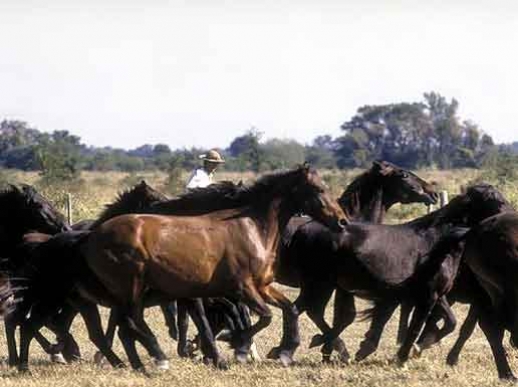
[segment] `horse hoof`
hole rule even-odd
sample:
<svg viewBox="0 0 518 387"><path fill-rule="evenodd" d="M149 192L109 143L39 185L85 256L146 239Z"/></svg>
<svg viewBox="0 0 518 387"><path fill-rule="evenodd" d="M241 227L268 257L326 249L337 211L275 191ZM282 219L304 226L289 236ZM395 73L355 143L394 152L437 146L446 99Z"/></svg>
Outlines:
<svg viewBox="0 0 518 387"><path fill-rule="evenodd" d="M293 360L291 356L290 355L285 353L281 353L279 357L281 363L284 367L288 367L293 364Z"/></svg>
<svg viewBox="0 0 518 387"><path fill-rule="evenodd" d="M57 364L67 364L67 363L64 357L61 353L55 353L50 355L51 362Z"/></svg>
<svg viewBox="0 0 518 387"><path fill-rule="evenodd" d="M250 348L250 359L253 361L261 361L262 359L258 351L257 346L254 342L253 342Z"/></svg>
<svg viewBox="0 0 518 387"><path fill-rule="evenodd" d="M151 378L151 374L148 372L144 366L141 367L135 370L138 372L142 375L148 378Z"/></svg>
<svg viewBox="0 0 518 387"><path fill-rule="evenodd" d="M166 359L160 360L156 360L155 358L155 365L158 370L162 370L163 371L169 370L169 361Z"/></svg>
<svg viewBox="0 0 518 387"><path fill-rule="evenodd" d="M323 345L325 343L324 336L320 334L316 334L318 335L314 335L310 343L309 348L312 348Z"/></svg>
<svg viewBox="0 0 518 387"><path fill-rule="evenodd" d="M448 354L446 361L447 365L453 367L457 365L459 360L457 355L452 354Z"/></svg>
<svg viewBox="0 0 518 387"><path fill-rule="evenodd" d="M104 359L104 355L99 351L97 351L94 355L93 362L94 360L94 364L99 365L101 365L103 363Z"/></svg>
<svg viewBox="0 0 518 387"><path fill-rule="evenodd" d="M347 365L352 365L352 360L348 354L346 355L339 354L339 359L340 363Z"/></svg>
<svg viewBox="0 0 518 387"><path fill-rule="evenodd" d="M420 358L422 354L423 350L422 349L418 344L414 343L412 346L412 348L409 357L412 358Z"/></svg>
<svg viewBox="0 0 518 387"><path fill-rule="evenodd" d="M280 349L279 347L275 347L271 349L267 355L267 358L270 359L276 360L279 359L280 353Z"/></svg>
<svg viewBox="0 0 518 387"><path fill-rule="evenodd" d="M24 375L28 375L29 376L31 375L31 371L29 369L28 364L24 363L26 364L19 364L18 368L18 372Z"/></svg>
<svg viewBox="0 0 518 387"><path fill-rule="evenodd" d="M360 348L355 355L355 360L357 361L361 361L368 357L369 356L376 350L376 346L367 341L361 343Z"/></svg>
<svg viewBox="0 0 518 387"><path fill-rule="evenodd" d="M230 367L229 366L228 362L223 359L218 359L218 360L214 362L214 367L219 370L223 370L224 371L229 370Z"/></svg>
<svg viewBox="0 0 518 387"><path fill-rule="evenodd" d="M242 353L236 353L235 356L236 361L241 364L246 364L248 361L248 357L246 353Z"/></svg>

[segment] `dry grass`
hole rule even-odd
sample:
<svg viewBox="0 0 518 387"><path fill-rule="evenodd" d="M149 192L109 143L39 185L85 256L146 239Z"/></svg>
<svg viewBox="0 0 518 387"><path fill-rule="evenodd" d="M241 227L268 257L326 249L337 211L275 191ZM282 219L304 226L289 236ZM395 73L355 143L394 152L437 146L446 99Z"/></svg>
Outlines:
<svg viewBox="0 0 518 387"><path fill-rule="evenodd" d="M62 386L164 386L168 385L213 387L234 386L244 387L259 386L311 386L315 385L338 386L489 386L507 384L498 381L491 354L485 339L479 330L467 344L459 365L453 369L445 364L446 355L454 340L456 333L444 340L442 344L426 352L422 358L411 360L405 369L397 367L392 360L396 351L395 338L396 318L391 320L384 335L380 350L365 362L348 365L321 365L319 351L307 349L310 338L317 330L304 315L301 319L302 344L296 355L297 363L291 368L282 368L277 362L266 360L257 364L242 365L232 364L229 371L219 371L204 365L198 360L182 360L177 357L175 343L169 339L162 317L156 307L148 310L147 319L158 336L163 348L171 358L171 369L166 372L155 371L151 363L148 367L153 377L147 378L129 370L112 370L108 366L98 367L91 362L95 349L88 339L81 319L74 322L73 332L80 344L84 359L82 363L66 366L51 365L47 357L35 342L32 346L31 359L32 376L18 374L3 363L0 367L0 386L39 386L43 385ZM165 174L149 172L129 175L124 173L86 173L82 173L82 184L64 184L59 187L39 187L60 209L64 209L65 192L72 192L74 200L74 221L96 217L106 203L112 202L117 192L143 178L159 189L164 185L166 178ZM436 181L440 189L446 189L452 194L458 193L462 185L477 178L480 172L474 170L452 171L423 170L418 172L423 178ZM276 311L274 323L256 339L260 351L263 355L280 340L280 314ZM323 175L335 195L339 195L343 189L360 171L324 171ZM427 212L423 206L396 206L389 214L391 223L418 216ZM342 336L353 354L367 328L367 322L356 322ZM7 176L11 182L38 183L38 176L34 174L8 171ZM518 206L518 182L508 182L503 186L499 187L514 204ZM219 173L218 179L242 180L249 181L254 178L254 174L233 174ZM455 306L455 310L458 320L462 321L467 310L466 306ZM512 349L508 348L512 365L518 374L517 353ZM0 346L0 360L7 357L5 346ZM293 299L298 291L285 289ZM118 341L115 350L122 355L123 351ZM150 360L141 349L144 360ZM359 301L360 309L367 305ZM225 349L226 356L230 358L230 353ZM1 333L0 342L5 341Z"/></svg>
<svg viewBox="0 0 518 387"><path fill-rule="evenodd" d="M219 371L196 360L182 360L177 357L175 343L170 340L158 308L148 309L147 320L159 337L159 341L171 360L171 369L164 372L156 371L144 350L139 349L143 359L148 362L148 369L152 375L150 379L130 370L114 370L107 366L97 367L91 362L95 349L88 339L81 319L74 322L73 331L81 346L84 361L78 364L63 366L51 364L36 343L32 344L31 359L32 376L18 374L4 365L0 366L0 385L7 387L11 386L22 387L49 385L56 386L171 386L229 387L258 386L354 386L490 386L505 385L506 383L498 381L490 351L485 339L479 330L467 344L459 365L453 369L445 364L446 354L457 334L455 333L438 346L428 351L419 359L410 360L406 368L399 368L392 362L396 350L395 337L397 318L391 320L384 335L379 351L364 362L347 365L321 365L319 351L306 348L316 329L304 315L301 319L302 344L296 355L296 364L289 368L284 368L274 361L266 360L260 363L241 365L232 363L229 371ZM256 339L260 351L263 355L280 340L280 314L276 311L274 323ZM356 350L360 340L367 328L367 323L357 321L342 335L352 353ZM509 348L511 362L518 373L518 363L515 351ZM459 306L454 308L460 321L467 311L466 306ZM0 358L6 359L6 350L4 346L0 351ZM117 341L116 353L125 354ZM221 345L227 358L231 359L231 353ZM297 291L287 290L290 296L295 296ZM359 300L358 304L362 309L367 304Z"/></svg>

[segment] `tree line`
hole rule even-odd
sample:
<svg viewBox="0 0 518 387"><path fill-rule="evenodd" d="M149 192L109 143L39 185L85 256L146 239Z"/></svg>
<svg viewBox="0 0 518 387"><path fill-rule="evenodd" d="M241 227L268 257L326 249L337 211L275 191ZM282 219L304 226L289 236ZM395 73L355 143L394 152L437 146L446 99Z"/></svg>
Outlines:
<svg viewBox="0 0 518 387"><path fill-rule="evenodd" d="M238 171L250 170L261 171L289 167L306 160L320 168L336 168L367 167L374 159L384 159L409 168L434 166L439 168L478 167L488 159L494 159L495 154L518 152L518 143L497 147L490 136L482 131L474 122L460 119L458 115L458 101L446 98L435 92L424 93L422 101L397 103L382 105L367 105L359 108L355 115L341 125L342 135L334 138L326 134L316 137L311 144L305 145L291 139L272 139L264 141L259 130L252 128L234 139L222 152L227 160L224 169ZM0 167L27 170L39 170L43 175L58 178L76 177L81 170L115 170L131 172L141 170L157 169L169 171L173 169L191 169L200 164L198 156L206 150L197 148L185 149L171 149L167 144L145 145L129 150L110 147L96 147L84 145L79 137L65 130L58 130L51 133L42 132L29 126L25 121L5 120L0 123Z"/></svg>

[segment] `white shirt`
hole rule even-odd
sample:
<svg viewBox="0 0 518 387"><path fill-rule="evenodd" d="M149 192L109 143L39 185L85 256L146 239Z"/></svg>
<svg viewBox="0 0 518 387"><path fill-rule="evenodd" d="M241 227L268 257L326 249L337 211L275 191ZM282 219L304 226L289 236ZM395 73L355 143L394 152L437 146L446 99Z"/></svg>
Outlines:
<svg viewBox="0 0 518 387"><path fill-rule="evenodd" d="M190 177L186 186L187 189L199 188L203 188L213 183L213 182L212 178L213 174L208 174L202 167L195 169Z"/></svg>

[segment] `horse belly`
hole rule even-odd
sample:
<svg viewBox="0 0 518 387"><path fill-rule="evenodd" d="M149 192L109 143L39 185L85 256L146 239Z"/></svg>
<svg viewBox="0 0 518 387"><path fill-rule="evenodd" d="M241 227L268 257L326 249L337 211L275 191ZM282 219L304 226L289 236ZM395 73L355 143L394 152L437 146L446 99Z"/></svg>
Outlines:
<svg viewBox="0 0 518 387"><path fill-rule="evenodd" d="M148 284L174 297L193 296L208 294L217 291L223 291L223 287L228 284L228 266L225 259L225 245L220 242L221 238L214 237L203 232L195 233L180 233L169 236L166 240L161 240L150 256L147 270Z"/></svg>

